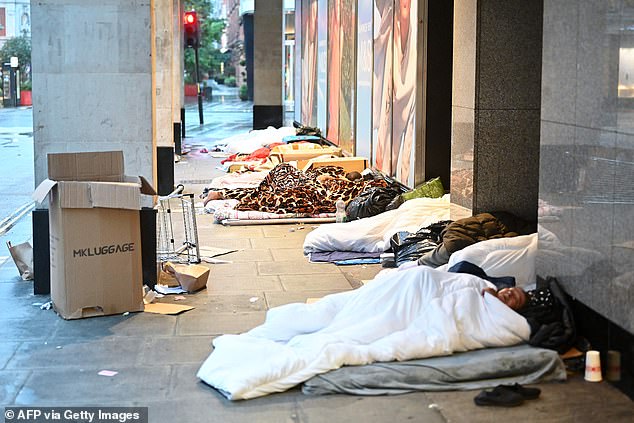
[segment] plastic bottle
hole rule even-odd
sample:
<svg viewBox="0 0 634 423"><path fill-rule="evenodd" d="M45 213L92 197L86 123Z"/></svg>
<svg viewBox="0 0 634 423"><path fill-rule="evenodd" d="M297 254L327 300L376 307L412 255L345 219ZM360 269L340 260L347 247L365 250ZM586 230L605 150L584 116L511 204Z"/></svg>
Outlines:
<svg viewBox="0 0 634 423"><path fill-rule="evenodd" d="M336 201L336 213L335 215L336 223L342 223L346 221L346 217L347 217L345 209L345 204L343 200L340 199Z"/></svg>

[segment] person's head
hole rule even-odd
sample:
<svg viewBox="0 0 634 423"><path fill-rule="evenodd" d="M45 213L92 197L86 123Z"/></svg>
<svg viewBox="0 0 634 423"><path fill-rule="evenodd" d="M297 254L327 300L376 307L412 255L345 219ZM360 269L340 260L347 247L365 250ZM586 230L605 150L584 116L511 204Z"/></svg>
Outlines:
<svg viewBox="0 0 634 423"><path fill-rule="evenodd" d="M345 175L346 179L350 180L351 181L357 180L362 178L362 174L357 171L353 171L349 172Z"/></svg>
<svg viewBox="0 0 634 423"><path fill-rule="evenodd" d="M526 292L522 289L518 287L512 287L510 288L504 288L498 291L497 294L498 299L499 299L509 307L514 310L520 310L526 305L527 301L527 296Z"/></svg>

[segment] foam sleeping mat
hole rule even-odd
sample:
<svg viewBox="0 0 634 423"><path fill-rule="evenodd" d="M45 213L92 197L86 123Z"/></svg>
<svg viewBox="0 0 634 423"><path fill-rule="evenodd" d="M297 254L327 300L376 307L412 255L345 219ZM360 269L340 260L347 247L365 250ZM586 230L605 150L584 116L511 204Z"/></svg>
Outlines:
<svg viewBox="0 0 634 423"><path fill-rule="evenodd" d="M448 356L398 362L381 362L360 366L348 366L316 376L306 381L302 387L302 393L316 395L340 393L358 395L382 395L401 394L416 391L436 391L484 389L503 384L531 384L536 382L566 381L566 372L563 362L555 351L533 347L525 344L511 347L491 348L459 353Z"/></svg>

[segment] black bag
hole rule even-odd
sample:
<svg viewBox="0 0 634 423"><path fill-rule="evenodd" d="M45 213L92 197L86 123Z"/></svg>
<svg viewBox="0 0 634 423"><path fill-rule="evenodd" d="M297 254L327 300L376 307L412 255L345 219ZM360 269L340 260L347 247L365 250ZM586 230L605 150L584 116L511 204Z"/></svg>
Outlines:
<svg viewBox="0 0 634 423"><path fill-rule="evenodd" d="M552 277L549 277L545 280L538 279L537 289L545 288L550 290L554 298L554 307L543 311L538 307L534 309L520 310L519 313L526 317L531 327L531 335L528 343L533 346L556 350L561 354L565 352L575 344L577 336L575 322L572 308L568 296L563 290L556 279Z"/></svg>
<svg viewBox="0 0 634 423"><path fill-rule="evenodd" d="M348 220L354 220L377 215L385 211L387 206L396 196L400 194L398 190L390 187L371 187L363 192L357 197L350 201L347 206L346 211Z"/></svg>
<svg viewBox="0 0 634 423"><path fill-rule="evenodd" d="M428 252L434 250L441 241L441 233L451 221L441 221L428 226L419 230L415 233L404 231L398 232L391 237L390 242L391 248L394 254L394 258L397 266L410 261L416 260Z"/></svg>

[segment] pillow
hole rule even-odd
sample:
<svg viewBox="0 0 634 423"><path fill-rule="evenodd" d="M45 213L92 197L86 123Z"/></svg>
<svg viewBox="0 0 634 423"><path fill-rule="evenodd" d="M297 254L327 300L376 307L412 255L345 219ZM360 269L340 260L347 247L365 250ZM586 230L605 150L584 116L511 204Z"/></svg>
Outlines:
<svg viewBox="0 0 634 423"><path fill-rule="evenodd" d="M535 262L539 236L535 233L528 235L505 238L499 238L479 242L466 247L452 254L447 265L447 269L462 261L467 261L481 267L487 275L496 277L513 276L516 280L516 286L525 287L536 282L536 267Z"/></svg>

